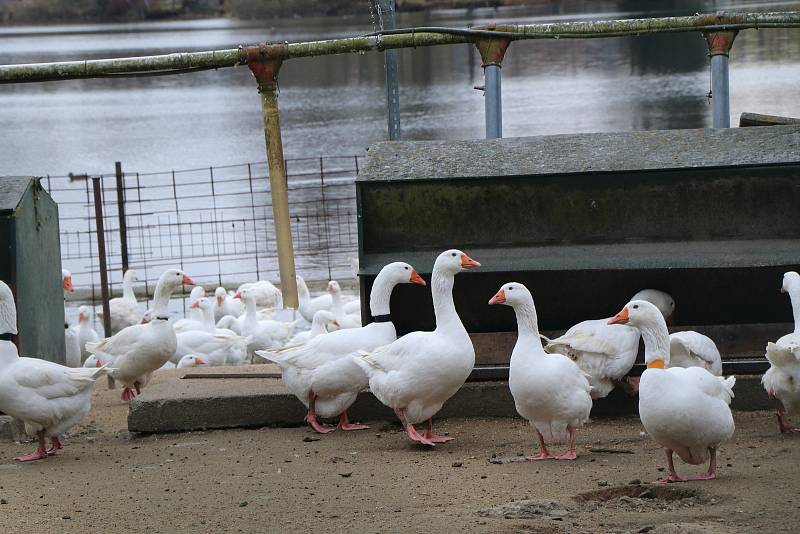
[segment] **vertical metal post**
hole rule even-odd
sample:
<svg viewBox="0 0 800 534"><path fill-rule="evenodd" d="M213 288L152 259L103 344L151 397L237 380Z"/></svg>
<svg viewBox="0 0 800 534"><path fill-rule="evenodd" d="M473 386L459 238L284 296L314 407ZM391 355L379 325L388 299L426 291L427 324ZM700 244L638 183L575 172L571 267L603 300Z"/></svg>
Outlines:
<svg viewBox="0 0 800 534"><path fill-rule="evenodd" d="M400 108L399 91L398 68L398 58L396 49L384 50L385 77L387 96L387 112L388 134L389 140L400 140ZM379 19L381 23L381 29L386 30L392 30L396 28L395 4L395 0L378 0Z"/></svg>
<svg viewBox="0 0 800 534"><path fill-rule="evenodd" d="M106 337L111 336L109 300L109 293L107 273L103 212L102 208L101 177L95 175L92 180L94 199L96 229L101 287L104 332Z"/></svg>
<svg viewBox="0 0 800 534"><path fill-rule="evenodd" d="M119 223L120 245L122 272L125 273L129 269L128 258L127 233L124 199L124 177L121 166L121 162L117 161L115 164L116 184L117 202L117 207Z"/></svg>
<svg viewBox="0 0 800 534"><path fill-rule="evenodd" d="M248 65L256 78L261 99L265 138L277 246L281 284L284 306L295 309L299 308L293 247L291 231L285 161L283 152L277 99L278 97L277 82L278 74L286 48L286 44L262 45L245 48Z"/></svg>
<svg viewBox="0 0 800 534"><path fill-rule="evenodd" d="M737 33L736 31L719 31L704 33L708 45L711 67L711 91L713 128L730 128L730 102L729 79L729 52Z"/></svg>
<svg viewBox="0 0 800 534"><path fill-rule="evenodd" d="M502 62L510 42L508 38L487 38L479 39L475 43L481 56L484 73L485 121L486 139L502 138L502 107L501 84L501 72ZM487 29L494 29L493 23Z"/></svg>

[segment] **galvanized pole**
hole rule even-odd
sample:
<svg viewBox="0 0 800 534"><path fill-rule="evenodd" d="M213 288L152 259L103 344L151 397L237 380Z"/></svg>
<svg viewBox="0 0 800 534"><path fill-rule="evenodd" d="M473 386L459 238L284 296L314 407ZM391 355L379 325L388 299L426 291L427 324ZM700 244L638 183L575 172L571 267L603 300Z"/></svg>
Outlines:
<svg viewBox="0 0 800 534"><path fill-rule="evenodd" d="M95 175L92 180L94 199L95 216L99 262L103 316L104 336L108 337L112 335L110 321L109 294L107 271L103 212L102 208L101 177Z"/></svg>
<svg viewBox="0 0 800 534"><path fill-rule="evenodd" d="M389 140L400 140L400 105L399 94L398 61L397 51L393 49L384 50L385 75L387 96L387 112L388 132ZM395 5L395 0L378 0L377 5L381 26L381 30L393 30L396 28Z"/></svg>
<svg viewBox="0 0 800 534"><path fill-rule="evenodd" d="M277 78L282 62L281 58L285 50L285 44L263 45L245 48L244 51L248 59L248 65L256 78L261 99L267 157L268 163L274 222L275 228L283 303L286 308L298 309L299 305L289 211L287 182L279 119Z"/></svg>
<svg viewBox="0 0 800 534"><path fill-rule="evenodd" d="M116 185L117 201L117 207L119 223L120 246L122 269L123 274L129 269L128 259L127 234L127 229L125 213L124 196L124 177L121 166L121 162L115 162Z"/></svg>
<svg viewBox="0 0 800 534"><path fill-rule="evenodd" d="M708 45L711 67L711 91L713 128L730 128L730 102L729 79L729 52L737 33L736 31L718 31L705 33L705 37Z"/></svg>
<svg viewBox="0 0 800 534"><path fill-rule="evenodd" d="M507 38L486 38L476 40L476 45L481 56L484 70L485 125L485 135L487 139L502 138L502 107L501 84L501 69L503 59L511 40ZM495 26L490 26L488 30L493 30Z"/></svg>

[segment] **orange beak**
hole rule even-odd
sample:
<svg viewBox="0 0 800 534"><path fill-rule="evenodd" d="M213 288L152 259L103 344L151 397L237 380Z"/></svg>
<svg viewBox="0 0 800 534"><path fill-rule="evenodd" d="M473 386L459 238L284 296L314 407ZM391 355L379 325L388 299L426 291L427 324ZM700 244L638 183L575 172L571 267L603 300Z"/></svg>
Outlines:
<svg viewBox="0 0 800 534"><path fill-rule="evenodd" d="M74 288L71 276L70 276L63 278L62 284L63 288L64 289L71 292L74 292Z"/></svg>
<svg viewBox="0 0 800 534"><path fill-rule="evenodd" d="M330 283L327 286L326 291L332 292L333 290L333 286L332 282L328 282Z"/></svg>
<svg viewBox="0 0 800 534"><path fill-rule="evenodd" d="M140 324L147 324L150 322L144 317L142 317L141 321L140 319Z"/></svg>
<svg viewBox="0 0 800 534"><path fill-rule="evenodd" d="M206 363L204 360L197 356L195 358L196 365L205 365Z"/></svg>
<svg viewBox="0 0 800 534"><path fill-rule="evenodd" d="M236 299L241 299L242 297L240 292L236 292L233 298Z"/></svg>
<svg viewBox="0 0 800 534"><path fill-rule="evenodd" d="M414 270L412 270L410 277L410 282L414 284L423 285L421 286L426 286L426 283L422 277Z"/></svg>
<svg viewBox="0 0 800 534"><path fill-rule="evenodd" d="M182 279L182 283L188 285L196 285L194 281L188 276L184 274Z"/></svg>
<svg viewBox="0 0 800 534"><path fill-rule="evenodd" d="M102 367L102 365L99 359L98 361L97 359L95 367L96 366L98 368Z"/></svg>
<svg viewBox="0 0 800 534"><path fill-rule="evenodd" d="M79 319L79 321L83 321L86 317L86 315L85 314L81 312L78 317Z"/></svg>
<svg viewBox="0 0 800 534"><path fill-rule="evenodd" d="M501 289L489 300L488 304L490 305L501 304L505 304L506 300L506 298L505 293L503 289Z"/></svg>
<svg viewBox="0 0 800 534"><path fill-rule="evenodd" d="M216 298L218 305L222 305L224 298L221 296L216 297Z"/></svg>
<svg viewBox="0 0 800 534"><path fill-rule="evenodd" d="M199 301L195 301L190 307L196 309L200 307L199 305Z"/></svg>
<svg viewBox="0 0 800 534"><path fill-rule="evenodd" d="M466 269L470 269L476 267L480 267L481 265L480 263L474 260L467 255L462 253L461 258L461 267Z"/></svg>
<svg viewBox="0 0 800 534"><path fill-rule="evenodd" d="M340 327L340 323L336 320L335 319L331 321L331 325L332 324L337 327Z"/></svg>
<svg viewBox="0 0 800 534"><path fill-rule="evenodd" d="M629 312L626 306L621 311L608 321L608 324L627 324L629 320Z"/></svg>

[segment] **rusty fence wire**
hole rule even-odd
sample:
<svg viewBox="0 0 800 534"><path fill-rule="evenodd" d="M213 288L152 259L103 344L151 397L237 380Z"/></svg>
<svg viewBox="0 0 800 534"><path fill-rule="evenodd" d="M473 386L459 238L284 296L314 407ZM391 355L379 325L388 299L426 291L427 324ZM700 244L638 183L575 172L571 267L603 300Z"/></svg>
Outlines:
<svg viewBox="0 0 800 534"><path fill-rule="evenodd" d="M242 164L147 173L131 172L123 167L119 178L116 173L42 177L42 183L59 206L62 266L72 272L76 291L75 300L99 305L101 295L96 224L91 177L100 176L108 280L112 295L120 294L124 258L136 272L149 297L163 269L180 267L199 283L209 288L219 285L232 289L244 282L265 279L277 282L279 277L267 164L263 162ZM352 278L351 258L357 257L356 203L354 182L359 166L359 155L286 159L290 210L297 272L310 280ZM124 219L119 214L118 185L122 187Z"/></svg>

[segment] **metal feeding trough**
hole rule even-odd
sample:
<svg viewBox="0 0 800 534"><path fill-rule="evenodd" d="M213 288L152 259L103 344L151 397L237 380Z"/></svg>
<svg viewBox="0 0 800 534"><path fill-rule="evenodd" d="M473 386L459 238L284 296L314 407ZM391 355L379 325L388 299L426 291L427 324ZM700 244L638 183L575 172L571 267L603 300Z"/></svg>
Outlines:
<svg viewBox="0 0 800 534"><path fill-rule="evenodd" d="M763 371L764 345L792 329L790 300L779 292L783 273L800 265L800 125L758 128L682 130L568 135L463 141L384 142L371 147L356 184L357 190L362 300L366 298L377 271L389 261L408 260L421 274L430 273L436 254L448 248L462 248L483 267L457 275L454 292L456 307L474 341L478 364L506 364L516 336L516 324L511 308L487 306L487 301L505 281L523 282L533 292L541 331L562 331L580 320L613 316L640 288L657 288L668 292L676 298L675 329L691 327L710 335L718 343L729 372ZM400 333L435 327L430 292L416 287L399 287L392 298L392 313Z"/></svg>
<svg viewBox="0 0 800 534"><path fill-rule="evenodd" d="M65 352L63 291L62 287L58 211L57 205L42 187L38 179L29 177L0 177L0 273L0 279L9 285L16 299L18 328L17 345L22 355L36 357L64 364Z"/></svg>

